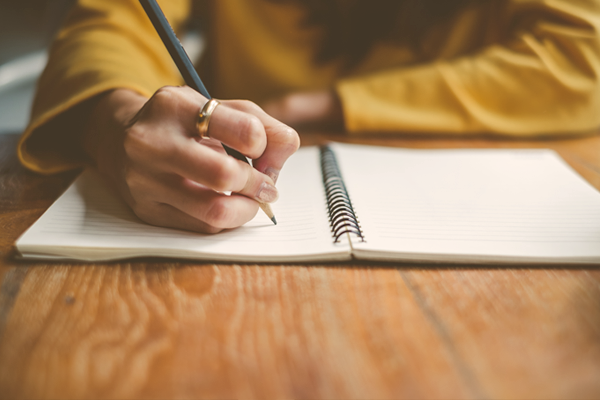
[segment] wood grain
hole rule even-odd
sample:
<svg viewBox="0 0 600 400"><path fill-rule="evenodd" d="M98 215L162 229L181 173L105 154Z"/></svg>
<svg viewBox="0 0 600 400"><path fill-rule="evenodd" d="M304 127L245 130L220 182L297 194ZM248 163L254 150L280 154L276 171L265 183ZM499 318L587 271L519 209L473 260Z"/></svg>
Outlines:
<svg viewBox="0 0 600 400"><path fill-rule="evenodd" d="M557 269L544 270L530 269L483 269L479 270L446 270L408 271L403 273L407 282L427 311L443 328L460 357L473 368L476 378L493 398L545 398L598 398L600 388L600 271Z"/></svg>
<svg viewBox="0 0 600 400"><path fill-rule="evenodd" d="M0 137L0 335L0 398L260 398L352 398L600 398L600 270L589 268L505 268L376 264L355 262L341 265L249 265L207 264L166 260L143 260L98 264L22 262L15 259L12 247L17 237L38 218L74 177L74 173L42 178L21 169L14 156L15 137ZM600 136L540 141L514 141L495 138L349 137L316 133L303 135L303 144L315 144L332 139L417 148L505 147L549 147L557 150L572 167L600 190Z"/></svg>
<svg viewBox="0 0 600 400"><path fill-rule="evenodd" d="M85 266L41 267L31 269L23 285L6 330L4 342L12 345L0 347L0 387L6 388L10 397L72 397L239 398L358 398L473 397L474 391L453 366L454 361L395 269L345 268L326 266L301 267L271 266L166 265L159 268L125 264L101 267ZM59 367L61 374L51 373Z"/></svg>

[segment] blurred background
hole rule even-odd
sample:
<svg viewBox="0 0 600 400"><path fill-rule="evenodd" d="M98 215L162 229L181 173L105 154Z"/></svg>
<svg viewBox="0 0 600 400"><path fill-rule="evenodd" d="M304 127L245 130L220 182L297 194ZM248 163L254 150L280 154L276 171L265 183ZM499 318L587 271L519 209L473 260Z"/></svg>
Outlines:
<svg viewBox="0 0 600 400"><path fill-rule="evenodd" d="M36 81L46 61L46 50L62 20L65 16L74 0L0 0L0 134L9 133L20 133L24 128L28 119Z"/></svg>
<svg viewBox="0 0 600 400"><path fill-rule="evenodd" d="M11 133L21 133L26 126L29 116L37 79L43 70L47 59L47 50L62 22L75 0L0 0L0 134ZM198 60L204 47L204 43L199 27L191 25L186 28L184 36L180 38L184 47L192 60Z"/></svg>

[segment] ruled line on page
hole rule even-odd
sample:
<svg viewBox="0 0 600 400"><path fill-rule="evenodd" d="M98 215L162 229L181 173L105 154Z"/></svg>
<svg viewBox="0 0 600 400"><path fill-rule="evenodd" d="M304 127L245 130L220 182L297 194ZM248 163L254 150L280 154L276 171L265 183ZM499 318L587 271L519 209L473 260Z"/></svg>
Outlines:
<svg viewBox="0 0 600 400"><path fill-rule="evenodd" d="M367 253L389 257L396 253L439 254L451 255L459 260L471 256L510 257L521 259L552 257L600 257L600 198L597 191L566 165L554 152L547 150L398 150L368 148L360 152L351 146L341 145L336 149L344 177L361 224L366 233L367 243L356 243L365 257ZM360 155L361 163L352 162ZM394 172L381 175L381 170Z"/></svg>

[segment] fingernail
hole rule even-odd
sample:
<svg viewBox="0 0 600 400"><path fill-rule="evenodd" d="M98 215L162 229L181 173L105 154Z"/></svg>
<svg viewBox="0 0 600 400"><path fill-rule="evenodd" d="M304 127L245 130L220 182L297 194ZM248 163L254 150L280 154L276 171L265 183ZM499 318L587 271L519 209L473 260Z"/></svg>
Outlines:
<svg viewBox="0 0 600 400"><path fill-rule="evenodd" d="M263 202L270 203L276 201L278 198L278 192L275 186L265 182L263 182L260 187L259 191L256 196L258 200Z"/></svg>
<svg viewBox="0 0 600 400"><path fill-rule="evenodd" d="M274 183L276 183L280 172L281 171L272 167L267 167L264 173L272 179Z"/></svg>

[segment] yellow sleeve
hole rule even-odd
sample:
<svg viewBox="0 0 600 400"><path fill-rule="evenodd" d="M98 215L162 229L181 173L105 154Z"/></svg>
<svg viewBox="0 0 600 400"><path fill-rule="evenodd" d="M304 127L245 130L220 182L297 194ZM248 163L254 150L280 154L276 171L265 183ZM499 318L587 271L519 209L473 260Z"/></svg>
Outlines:
<svg viewBox="0 0 600 400"><path fill-rule="evenodd" d="M137 0L78 0L51 47L48 64L38 83L38 88L32 111L31 120L19 143L18 154L21 161L27 168L44 173L54 173L82 165L83 155L65 151L70 144L61 139L61 130L82 128L70 125L68 121L48 129L49 123L60 119L61 114L105 91L117 88L128 88L149 97L159 88L166 85L178 85L182 83L181 78L162 43ZM176 31L181 27L189 11L189 0L162 0L161 7Z"/></svg>
<svg viewBox="0 0 600 400"><path fill-rule="evenodd" d="M424 64L410 68L384 71L365 76L340 81L336 87L342 102L348 131L477 133L484 132L521 136L581 132L588 132L600 127L600 0L511 0L509 4L511 15L506 42L489 46L470 56Z"/></svg>

